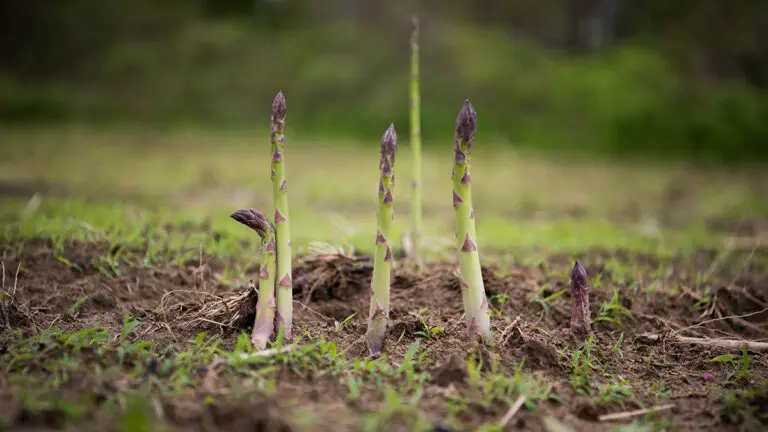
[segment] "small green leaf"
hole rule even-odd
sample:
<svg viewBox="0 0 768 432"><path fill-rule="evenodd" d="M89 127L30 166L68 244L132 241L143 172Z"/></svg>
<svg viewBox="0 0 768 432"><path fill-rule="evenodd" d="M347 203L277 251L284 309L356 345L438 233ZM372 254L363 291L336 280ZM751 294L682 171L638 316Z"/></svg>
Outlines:
<svg viewBox="0 0 768 432"><path fill-rule="evenodd" d="M401 372L405 370L411 366L411 363L418 349L420 343L418 339L410 346L406 353L404 357L403 362L398 370Z"/></svg>
<svg viewBox="0 0 768 432"><path fill-rule="evenodd" d="M347 384L349 389L350 394L349 396L351 400L354 400L358 398L360 394L359 384L356 379L355 377L350 374L348 374Z"/></svg>
<svg viewBox="0 0 768 432"><path fill-rule="evenodd" d="M725 355L720 355L715 357L710 361L712 362L727 362L732 361L736 358L732 355L728 354L723 354Z"/></svg>
<svg viewBox="0 0 768 432"><path fill-rule="evenodd" d="M554 300L563 295L566 291L566 289L562 289L564 290L560 290L560 291L550 295L543 299L543 302L548 302Z"/></svg>

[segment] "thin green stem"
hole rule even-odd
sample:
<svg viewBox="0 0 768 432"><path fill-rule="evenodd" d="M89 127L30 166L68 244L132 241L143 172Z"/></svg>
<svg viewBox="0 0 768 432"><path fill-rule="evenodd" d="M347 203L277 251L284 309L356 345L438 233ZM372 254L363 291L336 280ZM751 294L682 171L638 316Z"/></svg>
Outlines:
<svg viewBox="0 0 768 432"><path fill-rule="evenodd" d="M471 176L470 171L472 142L476 129L476 114L469 100L467 99L457 119L454 143L454 160L452 177L453 191L453 205L455 210L456 224L456 240L461 276L460 284L464 304L467 327L471 336L481 335L487 343L491 341L490 318L488 310L488 304L483 282L475 229L474 211L472 207L471 184Z"/></svg>
<svg viewBox="0 0 768 432"><path fill-rule="evenodd" d="M371 297L369 310L368 329L366 337L370 354L375 356L381 353L388 323L392 259L392 253L389 243L393 217L393 198L395 182L394 177L394 168L397 143L394 126L390 125L382 138L381 145L380 178L378 189L377 210L377 230L374 255L374 266L370 293Z"/></svg>
<svg viewBox="0 0 768 432"><path fill-rule="evenodd" d="M411 69L410 92L410 125L413 171L412 188L412 230L411 234L412 246L412 257L415 263L417 271L421 271L423 267L421 255L421 247L423 232L422 189L422 166L420 112L420 93L419 82L420 78L419 61L419 20L415 14L412 18L413 27L411 41Z"/></svg>
<svg viewBox="0 0 768 432"><path fill-rule="evenodd" d="M292 314L293 310L292 295L292 257L291 238L289 220L288 191L285 169L284 144L284 128L286 113L286 103L283 93L279 92L275 98L272 109L271 122L271 147L272 153L271 174L275 212L274 217L274 222L276 229L277 257L277 274L276 278L277 302L276 320L278 327L278 331L283 331L286 341L292 340Z"/></svg>
<svg viewBox="0 0 768 432"><path fill-rule="evenodd" d="M257 306L256 317L252 333L251 340L255 348L261 350L266 348L267 343L274 331L275 305L275 289L276 257L274 233L274 227L271 227L263 243L264 257L259 276L259 294Z"/></svg>
<svg viewBox="0 0 768 432"><path fill-rule="evenodd" d="M275 311L275 285L276 263L275 228L266 215L256 209L245 209L234 212L231 217L242 224L256 231L261 238L261 248L264 253L259 275L258 300L254 325L251 338L252 343L257 350L265 349L274 331Z"/></svg>

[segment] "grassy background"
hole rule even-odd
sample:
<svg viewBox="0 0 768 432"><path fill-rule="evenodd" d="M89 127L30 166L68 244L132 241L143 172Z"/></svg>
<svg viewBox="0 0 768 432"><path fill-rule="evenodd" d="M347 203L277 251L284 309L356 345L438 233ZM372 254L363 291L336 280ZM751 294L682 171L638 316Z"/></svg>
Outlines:
<svg viewBox="0 0 768 432"><path fill-rule="evenodd" d="M268 131L216 133L198 130L154 131L124 128L56 127L45 129L7 129L0 134L0 180L4 189L2 211L5 222L4 237L92 237L99 232L126 241L142 242L141 229L162 229L164 223L196 222L209 224L190 239L179 233L192 246L202 245L227 256L240 253L239 241L254 236L229 218L231 211L251 206L270 212L272 207L269 171ZM696 168L680 164L605 163L585 160L543 158L517 153L480 133L476 138L473 160L473 191L481 249L514 260L533 260L552 252L579 251L594 247L625 248L662 254L704 247L723 247L725 235L738 234L735 223L765 220L768 210L764 197L768 184L760 170ZM286 153L294 244L301 253L311 242L348 243L366 252L372 247L375 230L375 192L377 181L378 143L294 139L289 128ZM424 156L424 204L427 245L433 257L452 256L454 216L450 203L451 146L431 143ZM394 231L397 238L410 229L410 148L401 142L397 158ZM227 241L212 241L212 234L223 235ZM713 229L718 223L726 229Z"/></svg>

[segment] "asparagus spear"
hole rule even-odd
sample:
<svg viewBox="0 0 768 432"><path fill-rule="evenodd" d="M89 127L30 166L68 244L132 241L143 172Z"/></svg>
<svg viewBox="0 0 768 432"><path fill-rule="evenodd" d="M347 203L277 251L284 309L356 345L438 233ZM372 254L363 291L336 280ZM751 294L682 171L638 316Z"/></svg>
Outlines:
<svg viewBox="0 0 768 432"><path fill-rule="evenodd" d="M412 227L411 240L412 253L418 272L423 268L420 254L422 231L422 192L421 188L422 174L421 138L420 123L420 101L419 78L419 20L417 16L412 15L411 58L410 105L410 125L413 166L412 195Z"/></svg>
<svg viewBox="0 0 768 432"><path fill-rule="evenodd" d="M271 147L272 151L271 174L273 189L273 197L275 209L274 222L276 229L277 257L277 289L277 303L276 320L279 332L282 326L285 339L289 342L292 338L292 257L287 190L284 155L284 126L286 114L286 101L281 90L276 96L272 105L271 120Z"/></svg>
<svg viewBox="0 0 768 432"><path fill-rule="evenodd" d="M570 283L572 302L570 327L573 332L584 334L588 334L590 330L590 319L589 296L587 281L587 274L585 269L579 261L576 261L574 266L570 274Z"/></svg>
<svg viewBox="0 0 768 432"><path fill-rule="evenodd" d="M259 279L259 292L256 315L251 340L255 348L259 350L265 349L274 329L275 303L274 293L275 289L275 278L276 256L274 232L275 228L266 215L256 209L245 209L234 212L231 217L242 224L256 231L260 237L264 256L260 270Z"/></svg>
<svg viewBox="0 0 768 432"><path fill-rule="evenodd" d="M390 236L393 216L394 170L397 145L397 138L393 123L391 124L384 134L381 141L380 178L378 189L377 212L377 231L375 243L374 264L372 283L370 292L371 296L367 333L366 337L370 354L374 356L380 354L383 345L389 317L389 301L392 260L392 253L388 241Z"/></svg>
<svg viewBox="0 0 768 432"><path fill-rule="evenodd" d="M468 98L457 116L454 143L454 160L452 177L453 183L453 205L455 210L457 242L461 276L460 283L464 304L467 326L471 337L480 336L487 342L491 341L490 319L476 240L474 213L472 206L470 169L472 142L477 129L477 118L476 113Z"/></svg>

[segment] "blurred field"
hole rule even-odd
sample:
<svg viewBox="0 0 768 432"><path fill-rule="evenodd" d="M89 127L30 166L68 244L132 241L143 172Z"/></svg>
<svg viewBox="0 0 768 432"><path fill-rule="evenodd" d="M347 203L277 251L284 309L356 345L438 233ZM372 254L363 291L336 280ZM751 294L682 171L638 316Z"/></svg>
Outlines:
<svg viewBox="0 0 768 432"><path fill-rule="evenodd" d="M573 250L595 246L622 247L658 251L721 245L724 235L738 235L738 223L755 225L751 229L764 230L758 221L768 216L768 206L764 199L768 184L761 170L702 169L673 163L650 164L591 162L586 159L555 159L516 154L513 149L489 140L480 132L473 160L473 184L481 245L491 250L529 251L534 247L540 251ZM227 217L232 211L245 207L268 209L271 205L267 133L261 132L217 132L209 130L98 129L83 127L39 129L5 129L0 136L0 178L3 182L5 217L17 216L34 192L40 194L40 208L30 214L24 229L50 234L60 228L63 216L79 220L103 231L115 225L140 223L135 219L158 213L172 220L211 220L214 229L247 235ZM379 136L372 136L369 142L294 140L289 126L287 158L295 243L304 246L310 241L347 242L368 250L374 226ZM426 229L430 247L439 250L451 245L453 211L448 202L450 194L451 141L428 145L424 166ZM395 229L398 236L409 229L410 183L410 148L401 136L397 164L396 218Z"/></svg>
<svg viewBox="0 0 768 432"><path fill-rule="evenodd" d="M595 157L636 157L706 161L715 164L766 160L768 97L763 79L766 63L758 42L766 7L758 2L738 3L726 13L717 13L720 3L710 0L700 10L656 0L635 4L622 1L626 15L605 31L626 35L572 51L565 46L568 1L550 0L541 8L529 0L500 2L480 8L467 1L453 1L444 6L410 5L388 0L374 6L333 1L323 6L285 1L172 1L162 4L145 0L130 2L77 0L66 6L33 6L32 0L12 0L5 14L20 17L7 23L0 45L13 54L0 69L0 123L5 125L63 123L186 125L228 128L268 127L264 110L279 89L287 95L292 132L307 139L346 137L360 143L378 134L390 122L407 125L410 14L422 8L421 55L422 131L430 141L451 139L453 120L462 101L470 96L480 116L481 134L511 148ZM720 31L714 38L711 28L730 24L736 31ZM211 12L215 8L233 8L228 15Z"/></svg>

